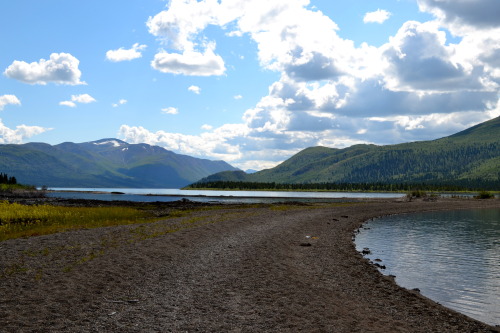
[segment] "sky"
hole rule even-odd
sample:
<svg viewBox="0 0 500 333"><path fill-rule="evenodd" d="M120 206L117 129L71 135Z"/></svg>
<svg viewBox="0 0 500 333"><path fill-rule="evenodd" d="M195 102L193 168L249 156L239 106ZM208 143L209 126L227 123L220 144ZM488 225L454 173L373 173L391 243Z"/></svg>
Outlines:
<svg viewBox="0 0 500 333"><path fill-rule="evenodd" d="M94 141L104 138L117 138L130 143L146 143L160 146L177 153L214 160L223 160L244 170L271 168L307 147L316 146L343 148L356 144L384 145L441 138L500 115L500 0L186 0L17 0L0 2L0 143L44 142L51 144Z"/></svg>

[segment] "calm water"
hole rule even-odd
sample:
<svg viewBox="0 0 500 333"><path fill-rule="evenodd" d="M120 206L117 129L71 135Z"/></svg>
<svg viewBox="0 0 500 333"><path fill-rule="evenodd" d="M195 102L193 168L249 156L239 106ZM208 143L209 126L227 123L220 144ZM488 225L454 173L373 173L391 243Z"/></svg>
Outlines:
<svg viewBox="0 0 500 333"><path fill-rule="evenodd" d="M394 193L374 193L352 192L292 192L270 191L220 191L198 190L162 189L127 189L105 188L49 188L53 191L47 194L51 197L56 197L80 199L115 200L140 201L142 202L161 201L175 201L184 198L188 198L193 201L208 202L212 201L235 202L249 203L293 201L314 201L320 199L325 200L337 200L343 198L393 198L405 196L404 194ZM125 194L112 194L112 192L121 192ZM97 191L101 193L92 193Z"/></svg>
<svg viewBox="0 0 500 333"><path fill-rule="evenodd" d="M356 238L356 246L359 251L368 246L372 253L366 257L372 260L381 259L381 265L385 265L386 269L381 271L385 274L395 275L398 284L409 289L419 288L422 294L446 306L474 318L493 325L500 325L500 209L472 210L440 212L433 212L385 217L368 222Z"/></svg>

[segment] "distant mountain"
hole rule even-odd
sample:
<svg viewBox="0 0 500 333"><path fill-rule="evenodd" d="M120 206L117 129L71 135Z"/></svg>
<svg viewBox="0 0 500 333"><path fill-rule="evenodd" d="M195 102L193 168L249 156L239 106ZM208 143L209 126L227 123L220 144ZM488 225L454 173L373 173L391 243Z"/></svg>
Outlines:
<svg viewBox="0 0 500 333"><path fill-rule="evenodd" d="M97 141L82 143L75 143L67 142L52 146L44 143L30 143L19 145L12 144L0 145L0 172L15 176L20 183L40 186L45 185L53 187L105 187L158 188L179 188L194 182L211 174L229 170L239 170L222 161L213 161L177 154L160 147L146 144L130 144L117 139L103 139Z"/></svg>
<svg viewBox="0 0 500 333"><path fill-rule="evenodd" d="M356 145L343 149L320 147L307 148L274 168L260 171L252 174L246 174L240 171L219 173L203 179L200 182L223 181L268 182L297 184L302 183L419 183L452 184L465 186L474 185L488 185L492 182L500 185L500 116L453 135L438 140L407 143L383 146L369 145Z"/></svg>

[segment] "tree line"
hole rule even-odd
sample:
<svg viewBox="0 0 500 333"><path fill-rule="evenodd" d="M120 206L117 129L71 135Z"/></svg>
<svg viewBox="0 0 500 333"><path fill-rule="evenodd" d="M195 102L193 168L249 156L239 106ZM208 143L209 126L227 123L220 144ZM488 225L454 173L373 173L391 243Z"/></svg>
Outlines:
<svg viewBox="0 0 500 333"><path fill-rule="evenodd" d="M0 184L15 185L17 184L17 181L15 177L13 176L9 176L5 173L0 173Z"/></svg>
<svg viewBox="0 0 500 333"><path fill-rule="evenodd" d="M194 189L210 189L233 190L255 190L308 191L316 190L325 191L385 191L403 192L415 190L432 191L446 191L455 192L459 191L491 189L485 184L474 184L480 186L470 186L459 184L440 184L418 183L385 183L379 182L371 183L367 182L355 183L287 183L265 182L229 181L210 181L206 182L200 182L189 185L187 188ZM500 183L496 182L496 189L500 189Z"/></svg>

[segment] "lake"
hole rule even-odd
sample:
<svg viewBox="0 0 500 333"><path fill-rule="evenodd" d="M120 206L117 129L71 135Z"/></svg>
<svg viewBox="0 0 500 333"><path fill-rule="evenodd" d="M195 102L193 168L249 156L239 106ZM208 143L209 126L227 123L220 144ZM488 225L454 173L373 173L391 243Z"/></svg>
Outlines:
<svg viewBox="0 0 500 333"><path fill-rule="evenodd" d="M422 294L448 307L489 324L500 325L500 209L478 209L474 210L434 212L392 216L376 219L365 224L356 237L356 247L358 251L368 247L372 253L367 256L370 260L381 259L380 265L386 265L386 270L381 269L383 274L395 275L397 284L409 289L418 288Z"/></svg>
<svg viewBox="0 0 500 333"><path fill-rule="evenodd" d="M112 200L121 200L145 202L162 201L175 201L187 198L194 201L205 202L209 202L216 201L230 203L267 203L289 201L300 201L305 202L310 201L341 200L344 198L396 198L405 196L405 194L399 193L346 192L304 192L282 191L225 191L203 190L158 189L139 189L117 188L50 188L46 196L53 197L79 199ZM113 192L120 192L125 194L113 194Z"/></svg>

